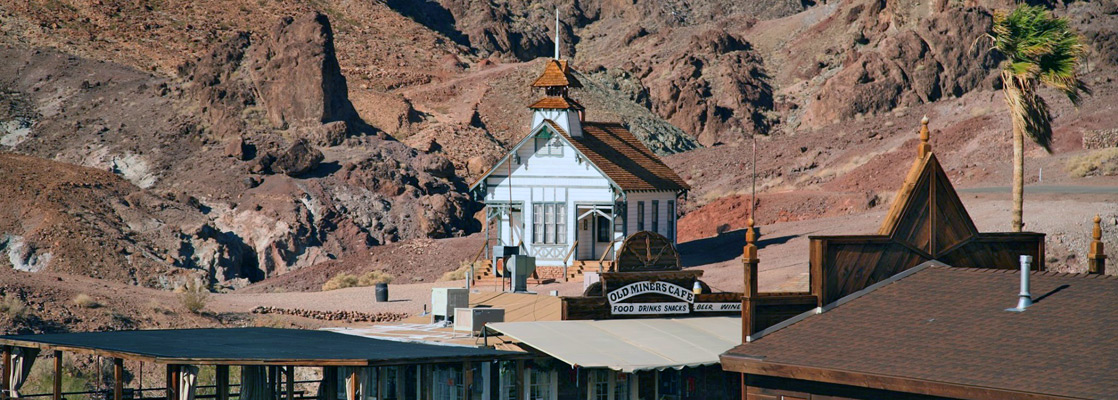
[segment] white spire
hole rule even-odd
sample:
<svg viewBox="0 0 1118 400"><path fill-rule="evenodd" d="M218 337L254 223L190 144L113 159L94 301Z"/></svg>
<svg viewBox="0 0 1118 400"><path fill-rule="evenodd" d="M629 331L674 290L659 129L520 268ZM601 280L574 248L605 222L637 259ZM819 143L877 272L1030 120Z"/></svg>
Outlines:
<svg viewBox="0 0 1118 400"><path fill-rule="evenodd" d="M560 40L559 33L560 35L559 15L559 11L557 7L555 11L556 13L555 43L554 56L555 61L560 59Z"/></svg>

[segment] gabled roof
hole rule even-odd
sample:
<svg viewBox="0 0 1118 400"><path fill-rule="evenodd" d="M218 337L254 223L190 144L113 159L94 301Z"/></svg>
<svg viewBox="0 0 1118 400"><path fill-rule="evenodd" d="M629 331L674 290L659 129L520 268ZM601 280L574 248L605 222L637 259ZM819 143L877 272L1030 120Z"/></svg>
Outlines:
<svg viewBox="0 0 1118 400"><path fill-rule="evenodd" d="M979 233L928 142L926 120L921 130L921 141L918 154L877 235L811 236L811 240L821 245L811 247L812 272L821 278L813 280L813 292L821 296L821 303L825 304L927 261L934 260L961 267L1017 269L1019 255L1032 255L1035 260L1034 268L1044 270L1044 234L1032 232Z"/></svg>
<svg viewBox="0 0 1118 400"><path fill-rule="evenodd" d="M531 109L567 109L584 110L583 106L574 100L569 98L557 96L550 96L539 100L528 107Z"/></svg>
<svg viewBox="0 0 1118 400"><path fill-rule="evenodd" d="M583 136L574 138L552 121L544 121L558 132L605 174L610 179L624 191L671 191L676 192L690 190L690 186L631 133L619 123L584 122L582 126Z"/></svg>
<svg viewBox="0 0 1118 400"><path fill-rule="evenodd" d="M1030 276L1035 303L1023 312L1004 311L1016 304L1020 273L1012 270L959 268L932 265L892 282L843 299L838 306L808 316L735 348L721 356L724 368L731 371L955 398L1113 398L1118 391L1118 343L1113 336L1118 323L1118 279L1104 275L1033 272Z"/></svg>
<svg viewBox="0 0 1118 400"><path fill-rule="evenodd" d="M574 138L552 120L544 120L544 123L536 127L510 150L504 157L469 186L472 191L500 166L509 161L509 156L532 138L544 126L556 132L618 188L625 191L667 191L676 192L690 190L690 186L669 167L665 164L630 132L620 124L587 122L582 123L583 137Z"/></svg>
<svg viewBox="0 0 1118 400"><path fill-rule="evenodd" d="M547 59L544 72L533 82L532 87L563 87L582 88L581 82L571 73L572 71L568 64L567 60L563 60Z"/></svg>

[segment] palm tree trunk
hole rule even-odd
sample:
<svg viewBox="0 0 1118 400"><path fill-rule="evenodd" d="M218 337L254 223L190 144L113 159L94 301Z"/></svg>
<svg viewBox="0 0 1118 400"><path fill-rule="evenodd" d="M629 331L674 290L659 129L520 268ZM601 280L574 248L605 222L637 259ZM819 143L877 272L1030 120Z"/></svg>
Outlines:
<svg viewBox="0 0 1118 400"><path fill-rule="evenodd" d="M1023 229L1023 195L1024 173L1024 136L1023 127L1014 120L1013 127L1013 166L1012 189L1012 214L1011 231L1020 233Z"/></svg>
<svg viewBox="0 0 1118 400"><path fill-rule="evenodd" d="M1011 231L1020 233L1023 229L1023 195L1024 173L1024 136L1026 107L1024 99L1026 89L1019 80L1008 71L1002 71L1003 90L1007 104L1010 110L1012 125L1013 158L1012 195L1012 212Z"/></svg>

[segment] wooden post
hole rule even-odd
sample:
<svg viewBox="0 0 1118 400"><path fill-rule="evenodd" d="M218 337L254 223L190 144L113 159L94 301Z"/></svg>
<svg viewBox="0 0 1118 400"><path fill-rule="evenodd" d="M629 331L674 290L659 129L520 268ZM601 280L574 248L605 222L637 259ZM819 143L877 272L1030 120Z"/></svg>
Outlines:
<svg viewBox="0 0 1118 400"><path fill-rule="evenodd" d="M11 346L3 346L2 353L3 360L2 361L2 377L0 377L0 399L5 400L11 399L10 392L9 394L12 365L11 361L12 351Z"/></svg>
<svg viewBox="0 0 1118 400"><path fill-rule="evenodd" d="M517 360L516 384L517 394L515 397L517 399L523 399L527 398L527 389L524 385L525 364L524 360Z"/></svg>
<svg viewBox="0 0 1118 400"><path fill-rule="evenodd" d="M287 379L286 384L287 400L294 400L294 366L287 366L286 371Z"/></svg>
<svg viewBox="0 0 1118 400"><path fill-rule="evenodd" d="M114 400L123 400L123 385L124 375L123 358L113 358L113 373L114 387L113 396Z"/></svg>
<svg viewBox="0 0 1118 400"><path fill-rule="evenodd" d="M470 363L467 361L463 363L463 385L465 398L470 398L470 387L473 381L473 371L470 367Z"/></svg>
<svg viewBox="0 0 1118 400"><path fill-rule="evenodd" d="M1093 239L1089 246L1088 257L1088 267L1089 273L1105 275L1106 271L1105 263L1106 257L1104 249L1104 245L1101 239L1101 219L1099 215L1096 215L1093 220L1094 224L1092 234Z"/></svg>
<svg viewBox="0 0 1118 400"><path fill-rule="evenodd" d="M167 400L178 400L178 391L177 389L179 384L178 373L178 366L169 364L166 367L166 392Z"/></svg>
<svg viewBox="0 0 1118 400"><path fill-rule="evenodd" d="M215 370L216 400L229 400L229 365L216 365Z"/></svg>
<svg viewBox="0 0 1118 400"><path fill-rule="evenodd" d="M62 392L61 388L62 378L63 352L55 350L54 353L54 371L53 394L53 400L62 400Z"/></svg>
<svg viewBox="0 0 1118 400"><path fill-rule="evenodd" d="M357 385L358 381L357 376L357 368L350 367L349 370L347 390L347 400L357 400Z"/></svg>
<svg viewBox="0 0 1118 400"><path fill-rule="evenodd" d="M756 237L754 229L754 221L752 215L747 222L746 240L746 244L743 249L743 253L742 260L744 269L743 274L744 281L741 312L742 318L742 342L744 343L748 341L749 336L755 332L756 320L754 313L755 305L754 301L758 293L758 268L759 260L757 254Z"/></svg>
<svg viewBox="0 0 1118 400"><path fill-rule="evenodd" d="M321 391L326 398L321 400L337 400L337 367L323 367L323 372L325 388Z"/></svg>

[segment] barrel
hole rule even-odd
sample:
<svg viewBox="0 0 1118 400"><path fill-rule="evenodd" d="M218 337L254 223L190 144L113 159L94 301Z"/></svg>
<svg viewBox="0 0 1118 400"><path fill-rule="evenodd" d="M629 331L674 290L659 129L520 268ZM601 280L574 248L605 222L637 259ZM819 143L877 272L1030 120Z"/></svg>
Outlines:
<svg viewBox="0 0 1118 400"><path fill-rule="evenodd" d="M377 283L375 286L375 294L377 302L387 302L389 296L388 287L388 283Z"/></svg>

